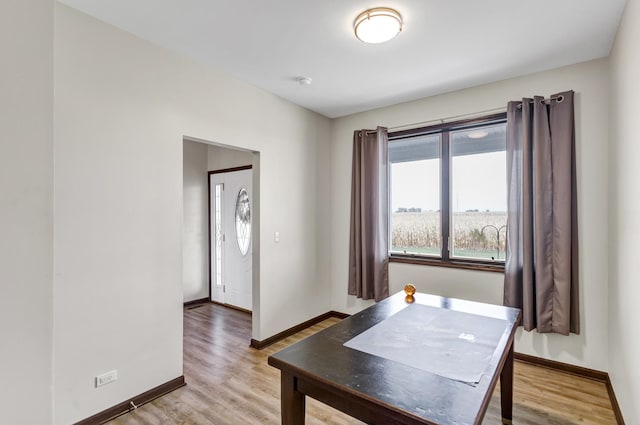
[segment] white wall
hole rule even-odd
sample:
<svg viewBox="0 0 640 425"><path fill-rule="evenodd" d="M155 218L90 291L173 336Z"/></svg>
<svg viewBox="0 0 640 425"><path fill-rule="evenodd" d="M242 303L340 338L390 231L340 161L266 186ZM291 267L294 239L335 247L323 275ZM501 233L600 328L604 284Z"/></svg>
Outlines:
<svg viewBox="0 0 640 425"><path fill-rule="evenodd" d="M208 243L208 187L207 183L208 175L207 154L208 146L204 144L185 140L183 146L183 286L184 302L196 300L209 297L209 266Z"/></svg>
<svg viewBox="0 0 640 425"><path fill-rule="evenodd" d="M603 59L459 91L336 119L332 128L331 234L332 305L336 311L355 312L368 304L347 296L350 190L352 136L354 129L373 128L378 125L390 127L466 114L506 106L507 102L536 94L548 96L552 93L572 89L576 91L576 115L581 289L581 335L565 336L517 332L516 351L600 370L607 370L607 196L607 106L608 98L607 61ZM420 291L499 304L502 303L502 274L487 272L477 272L401 264L391 264L390 269L391 291L399 291L407 282L413 282Z"/></svg>
<svg viewBox="0 0 640 425"><path fill-rule="evenodd" d="M610 218L609 227L610 243L609 256L609 339L609 372L620 407L628 424L640 423L640 347L639 331L637 327L640 322L640 286L638 282L638 238L640 234L640 169L637 162L640 157L640 107L637 102L640 91L640 57L637 52L640 39L640 5L637 0L629 0L624 15L610 58L611 72L610 147L609 168L610 172L609 191Z"/></svg>
<svg viewBox="0 0 640 425"><path fill-rule="evenodd" d="M329 180L321 174L315 158L327 156L330 125L328 119L141 40L62 5L57 5L55 35L55 159L55 346L54 350L55 424L67 424L82 419L182 374L182 149L184 136L260 152L259 163L254 155L254 171L259 179L259 234L254 242L260 244L258 306L254 306L254 338L262 339L329 310L329 289L312 274L318 263L317 213L318 193L327 193ZM93 376L112 369L118 369L119 381L94 390ZM273 244L273 231L280 231L281 243Z"/></svg>
<svg viewBox="0 0 640 425"><path fill-rule="evenodd" d="M226 147L207 145L208 170L211 171L226 169L236 167L244 166L252 164L253 156L251 152L242 150L225 148Z"/></svg>
<svg viewBox="0 0 640 425"><path fill-rule="evenodd" d="M0 157L0 342L0 402L1 422L9 424L50 424L52 416L52 308L53 256L52 246L53 230L52 201L53 145L53 27L54 17L53 2L49 0L1 2L0 10Z"/></svg>

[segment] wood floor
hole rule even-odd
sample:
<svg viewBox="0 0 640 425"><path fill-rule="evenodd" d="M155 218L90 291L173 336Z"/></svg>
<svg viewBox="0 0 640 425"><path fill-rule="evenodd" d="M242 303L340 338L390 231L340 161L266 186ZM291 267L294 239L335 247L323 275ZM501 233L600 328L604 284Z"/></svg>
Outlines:
<svg viewBox="0 0 640 425"><path fill-rule="evenodd" d="M336 323L340 319L329 319L262 350L250 349L251 327L250 315L213 304L205 305L185 310L184 331L184 374L188 385L109 422L113 425L146 424L181 424L198 425L205 424L228 425L236 424L275 425L280 424L280 388L279 371L267 365L267 357L290 344ZM594 381L516 361L514 387L514 424L531 425L616 424L604 383ZM307 425L354 425L360 422L311 399L307 399ZM499 392L497 388L483 423L487 425L501 425Z"/></svg>

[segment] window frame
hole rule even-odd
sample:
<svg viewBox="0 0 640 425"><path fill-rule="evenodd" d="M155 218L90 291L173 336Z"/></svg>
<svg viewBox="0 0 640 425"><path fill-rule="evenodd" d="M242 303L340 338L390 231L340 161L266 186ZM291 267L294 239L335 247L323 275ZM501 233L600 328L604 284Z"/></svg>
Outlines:
<svg viewBox="0 0 640 425"><path fill-rule="evenodd" d="M390 262L404 263L486 271L503 273L506 260L502 261L454 257L450 258L451 218L451 201L450 197L451 181L450 133L454 131L467 130L494 124L507 123L507 114L505 112L495 114L443 123L417 128L392 132L388 132L389 148L394 141L425 135L440 134L440 184L441 254L439 258L425 255L391 252L390 249L388 254ZM389 250L391 247L392 215L391 206L389 204ZM391 188L391 182L389 182L389 191Z"/></svg>

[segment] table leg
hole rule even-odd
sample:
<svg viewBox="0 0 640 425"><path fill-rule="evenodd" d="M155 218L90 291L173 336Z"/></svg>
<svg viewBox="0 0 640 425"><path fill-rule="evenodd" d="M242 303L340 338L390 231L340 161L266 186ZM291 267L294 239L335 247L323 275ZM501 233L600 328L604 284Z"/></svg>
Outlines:
<svg viewBox="0 0 640 425"><path fill-rule="evenodd" d="M297 378L290 374L281 371L281 409L282 425L304 425L305 419L305 396L297 390Z"/></svg>
<svg viewBox="0 0 640 425"><path fill-rule="evenodd" d="M508 354L500 376L501 407L502 417L502 424L512 424L513 394L514 358L513 341L510 346Z"/></svg>

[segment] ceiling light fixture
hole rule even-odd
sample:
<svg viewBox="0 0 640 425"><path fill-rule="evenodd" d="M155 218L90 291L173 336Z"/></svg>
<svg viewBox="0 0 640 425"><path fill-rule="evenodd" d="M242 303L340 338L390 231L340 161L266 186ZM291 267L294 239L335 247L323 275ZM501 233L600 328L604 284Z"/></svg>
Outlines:
<svg viewBox="0 0 640 425"><path fill-rule="evenodd" d="M376 44L388 41L395 37L402 29L402 17L395 9L380 7L370 9L363 12L357 17L354 23L354 28L355 36L360 40L366 43Z"/></svg>
<svg viewBox="0 0 640 425"><path fill-rule="evenodd" d="M478 130L468 133L468 137L474 139L478 139L486 137L489 134L487 130Z"/></svg>

